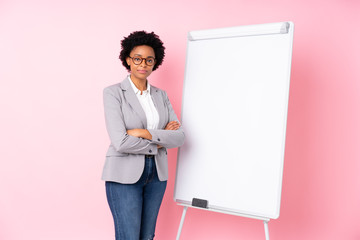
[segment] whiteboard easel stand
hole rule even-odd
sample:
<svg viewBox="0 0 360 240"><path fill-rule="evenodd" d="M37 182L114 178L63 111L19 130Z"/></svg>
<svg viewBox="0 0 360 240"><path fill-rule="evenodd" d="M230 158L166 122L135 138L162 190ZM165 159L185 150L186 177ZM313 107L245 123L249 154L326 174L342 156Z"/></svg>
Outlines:
<svg viewBox="0 0 360 240"><path fill-rule="evenodd" d="M198 209L205 210L222 213L234 215L244 217L251 218L255 219L262 220L264 224L265 234L265 238L266 240L270 240L269 234L268 223L270 220L271 219L267 218L255 216L243 214L232 212L214 209L208 208L201 208L197 207L187 204L182 203L178 203L178 205L183 206L183 211L179 227L177 235L176 240L180 240L180 237L183 225L188 208L189 207L195 208Z"/></svg>

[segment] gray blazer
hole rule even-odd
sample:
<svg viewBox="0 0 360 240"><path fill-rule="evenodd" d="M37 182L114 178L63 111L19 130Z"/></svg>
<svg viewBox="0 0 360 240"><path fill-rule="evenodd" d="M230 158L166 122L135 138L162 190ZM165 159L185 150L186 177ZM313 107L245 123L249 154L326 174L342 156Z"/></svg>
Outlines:
<svg viewBox="0 0 360 240"><path fill-rule="evenodd" d="M143 172L145 160L144 155L154 155L158 176L160 181L164 181L168 179L167 148L175 148L181 146L184 142L185 136L182 126L177 130L164 130L169 121L178 121L178 120L165 91L150 85L150 93L155 106L159 115L159 129L148 129L152 136L152 140L143 139L131 136L127 134L126 130L138 128L147 129L147 122L146 116L135 94L127 77L122 82L105 88L103 94L106 126L111 142L107 152L102 174L102 179L106 181L112 181L122 183L134 183L139 180ZM164 148L157 149L158 144Z"/></svg>

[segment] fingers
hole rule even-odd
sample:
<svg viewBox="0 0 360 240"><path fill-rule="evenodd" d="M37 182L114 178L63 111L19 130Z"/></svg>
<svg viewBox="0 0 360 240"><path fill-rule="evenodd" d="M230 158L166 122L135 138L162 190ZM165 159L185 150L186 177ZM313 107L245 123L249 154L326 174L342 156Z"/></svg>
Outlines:
<svg viewBox="0 0 360 240"><path fill-rule="evenodd" d="M175 130L179 129L180 125L180 123L176 121L172 121L170 122L169 122L165 128L165 130Z"/></svg>

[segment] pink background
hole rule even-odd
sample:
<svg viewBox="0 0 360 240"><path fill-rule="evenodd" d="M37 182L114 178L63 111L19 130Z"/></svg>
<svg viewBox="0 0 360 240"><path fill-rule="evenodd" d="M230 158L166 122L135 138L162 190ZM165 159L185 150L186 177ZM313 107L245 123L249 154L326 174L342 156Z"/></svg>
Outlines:
<svg viewBox="0 0 360 240"><path fill-rule="evenodd" d="M360 2L353 0L312 1L298 0L220 0L117 1L73 0L58 1L38 0L0 0L0 105L1 113L0 136L0 240L11 240L78 240L113 239L113 221L105 197L104 184L100 179L106 149L109 143L103 118L102 89L123 79L127 73L117 58L122 37L135 30L156 31L167 47L165 62L150 78L151 83L166 90L179 117L181 109L182 88L185 64L187 32L193 30L285 21L294 21L295 30L281 212L279 219L270 221L269 226L271 239L360 240L360 225L358 221L360 214L360 46ZM217 239L265 239L262 221L228 215L190 209L183 228L182 240ZM157 240L175 239L182 211L172 200L177 150L170 150L168 187L160 213L156 232ZM237 123L223 130L230 131Z"/></svg>

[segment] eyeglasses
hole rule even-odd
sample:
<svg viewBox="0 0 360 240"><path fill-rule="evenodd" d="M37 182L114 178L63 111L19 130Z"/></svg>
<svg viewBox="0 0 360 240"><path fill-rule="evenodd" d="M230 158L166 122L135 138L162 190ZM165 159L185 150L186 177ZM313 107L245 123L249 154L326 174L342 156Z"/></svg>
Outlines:
<svg viewBox="0 0 360 240"><path fill-rule="evenodd" d="M156 58L150 57L145 58L137 57L128 57L131 58L134 64L136 65L140 65L143 61L144 60L145 60L145 64L149 66L153 66L154 65L156 60L154 59Z"/></svg>

